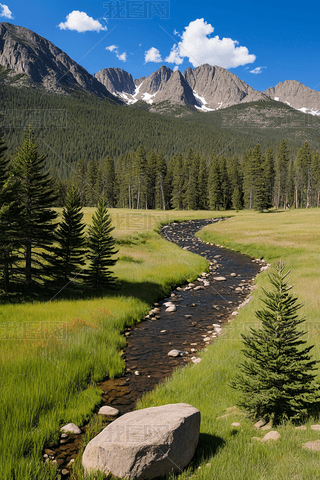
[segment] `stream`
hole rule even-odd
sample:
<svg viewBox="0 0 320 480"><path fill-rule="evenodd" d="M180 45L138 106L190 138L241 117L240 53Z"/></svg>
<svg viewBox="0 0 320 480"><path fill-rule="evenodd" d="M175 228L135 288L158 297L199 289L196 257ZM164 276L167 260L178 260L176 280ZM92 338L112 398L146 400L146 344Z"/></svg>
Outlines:
<svg viewBox="0 0 320 480"><path fill-rule="evenodd" d="M254 287L254 279L266 262L262 260L254 260L250 257L217 245L213 245L196 238L194 234L207 225L217 222L221 219L206 219L172 224L162 227L160 233L165 239L178 245L182 248L206 258L210 264L210 273L204 273L194 282L175 289L168 298L159 301L144 319L138 324L125 330L124 334L127 338L127 343L122 356L126 363L126 370L121 378L107 379L98 384L104 392L101 405L108 405L120 410L120 415L134 410L137 401L147 392L152 390L158 384L170 376L175 368L183 366L191 361L197 364L197 352L204 348L218 336L224 324L233 318L232 314L249 296ZM61 478L69 478L68 465L71 459L75 459L81 444L82 435L69 435L57 446L48 446L45 451L50 450L50 459L55 459L63 474ZM175 357L167 356L172 349L185 353ZM173 312L167 311L166 302L171 302L177 309ZM83 426L82 431L87 429Z"/></svg>

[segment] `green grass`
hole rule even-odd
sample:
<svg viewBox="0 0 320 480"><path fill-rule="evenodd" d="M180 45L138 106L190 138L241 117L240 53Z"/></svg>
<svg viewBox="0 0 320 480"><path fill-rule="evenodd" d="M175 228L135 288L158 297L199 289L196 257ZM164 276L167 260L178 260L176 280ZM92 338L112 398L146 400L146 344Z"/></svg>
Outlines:
<svg viewBox="0 0 320 480"><path fill-rule="evenodd" d="M200 443L197 454L186 471L176 479L231 480L286 480L290 479L305 480L314 480L319 478L320 452L313 452L302 449L302 443L319 438L319 432L310 430L310 425L317 422L317 419L311 419L306 423L307 431L296 430L289 424L276 427L282 437L276 442L263 443L250 440L255 436L262 438L264 432L257 432L254 428L251 420L236 411L226 418L217 418L228 413L228 409L236 404L237 394L228 387L228 381L232 378L241 359L241 341L240 333L247 332L250 326L258 324L253 312L261 305L259 298L262 285L268 288L267 271L259 275L256 282L258 287L253 294L253 299L224 330L223 334L201 353L202 362L176 371L170 379L145 396L139 404L139 408L178 402L189 403L201 411L201 428ZM290 211L261 214L252 212L239 212L232 218L205 228L199 233L202 239L258 257L263 257L271 263L282 257L288 268L292 269L291 279L296 285L294 291L305 305L300 313L306 315L308 332L307 340L315 344L313 352L316 359L320 359L320 345L319 328L320 324L319 299L320 278L319 274L320 234L320 210L313 209L305 211ZM241 422L240 430L231 426L231 422Z"/></svg>
<svg viewBox="0 0 320 480"><path fill-rule="evenodd" d="M156 300L168 294L171 288L186 281L195 279L207 266L206 260L165 241L153 229L161 222L168 222L176 218L198 218L199 212L131 212L127 210L111 210L116 228L114 233L119 242L119 261L113 269L119 281L117 290L98 295L94 292L85 299L72 299L72 290L66 299L61 291L50 303L38 301L1 305L0 316L1 335L0 340L0 365L1 369L0 384L0 462L1 480L55 479L55 470L42 464L42 450L45 442L58 440L59 427L63 424L73 422L81 426L100 402L101 392L96 383L107 376L112 378L121 374L125 367L120 353L125 344L125 338L121 334L126 325L132 325L140 320ZM85 209L85 220L90 223L93 209ZM210 212L200 212L201 217L211 217Z"/></svg>
<svg viewBox="0 0 320 480"><path fill-rule="evenodd" d="M1 429L1 479L29 479L53 480L56 476L55 468L44 467L40 461L44 441L57 439L59 425L72 421L81 425L100 402L100 392L95 383L103 377L121 375L124 366L120 353L125 341L121 334L125 325L131 325L140 319L154 301L169 292L170 288L187 279L192 280L207 266L204 260L162 239L152 230L162 223L185 219L211 217L214 212L139 212L112 210L120 259L114 270L120 280L119 290L103 296L94 296L85 300L59 299L47 304L40 302L1 306L1 327L10 328L22 339L1 341L0 359L1 365L0 415ZM262 432L256 432L250 420L236 411L226 418L218 419L236 404L236 394L226 386L234 374L241 357L240 333L257 324L254 314L260 303L261 286L268 286L267 271L258 276L253 300L226 327L223 334L201 353L202 363L176 370L171 378L142 399L138 408L175 402L187 402L200 409L202 417L200 443L196 456L186 471L175 478L215 480L268 480L283 479L314 480L319 478L319 453L301 449L303 443L319 438L319 433L308 428L318 420L310 418L307 431L296 430L290 425L283 425L277 428L282 437L275 444L250 441L253 436L262 437ZM273 262L281 257L292 270L291 278L300 300L305 303L302 313L307 315L308 340L315 344L314 355L320 360L319 300L320 210L310 210L260 214L253 212L223 212L229 219L204 228L200 234L203 239ZM85 443L103 427L92 420ZM75 465L73 479L82 479L80 456ZM85 209L86 223L90 222L93 209ZM231 428L231 422L241 422L241 429ZM41 326L45 333L39 338L37 327Z"/></svg>

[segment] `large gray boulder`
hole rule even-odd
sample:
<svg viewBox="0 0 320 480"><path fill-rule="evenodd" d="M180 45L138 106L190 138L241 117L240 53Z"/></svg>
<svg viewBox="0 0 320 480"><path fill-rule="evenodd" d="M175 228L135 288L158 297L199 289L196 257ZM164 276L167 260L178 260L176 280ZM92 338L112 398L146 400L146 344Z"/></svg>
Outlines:
<svg viewBox="0 0 320 480"><path fill-rule="evenodd" d="M86 473L99 470L117 477L123 477L133 480L140 480L151 479L165 475L171 472L179 472L188 465L194 454L199 440L200 420L200 411L188 404L180 403L144 409L125 414L109 425L87 445L83 454L82 463Z"/></svg>

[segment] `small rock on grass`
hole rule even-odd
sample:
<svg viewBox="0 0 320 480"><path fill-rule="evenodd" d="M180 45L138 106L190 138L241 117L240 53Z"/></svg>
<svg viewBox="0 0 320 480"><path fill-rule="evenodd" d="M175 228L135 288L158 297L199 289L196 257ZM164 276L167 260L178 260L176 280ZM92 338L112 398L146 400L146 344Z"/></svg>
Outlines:
<svg viewBox="0 0 320 480"><path fill-rule="evenodd" d="M61 472L62 475L65 476L69 475L69 471L67 469L63 469Z"/></svg>
<svg viewBox="0 0 320 480"><path fill-rule="evenodd" d="M272 426L271 424L266 424L268 425L264 425L261 429L261 431L264 431L269 430L273 427Z"/></svg>
<svg viewBox="0 0 320 480"><path fill-rule="evenodd" d="M320 430L320 425L311 425L311 429L314 430Z"/></svg>
<svg viewBox="0 0 320 480"><path fill-rule="evenodd" d="M281 435L276 431L270 431L263 437L261 441L263 442L271 440L277 440L279 439Z"/></svg>
<svg viewBox="0 0 320 480"><path fill-rule="evenodd" d="M259 421L254 424L255 429L256 428L260 428L265 425L266 425L266 421L264 419L260 419Z"/></svg>
<svg viewBox="0 0 320 480"><path fill-rule="evenodd" d="M119 410L113 407L109 406L103 406L99 409L98 414L100 415L117 416L120 414Z"/></svg>
<svg viewBox="0 0 320 480"><path fill-rule="evenodd" d="M314 441L310 441L302 445L302 449L303 448L311 450L320 451L320 439Z"/></svg>
<svg viewBox="0 0 320 480"><path fill-rule="evenodd" d="M201 362L201 358L196 358L191 360L193 361L192 362L195 364L197 364Z"/></svg>
<svg viewBox="0 0 320 480"><path fill-rule="evenodd" d="M305 426L298 426L294 428L297 430L307 430L307 427Z"/></svg>
<svg viewBox="0 0 320 480"><path fill-rule="evenodd" d="M241 424L237 422L233 422L231 425L231 426L236 427L240 427L241 425Z"/></svg>
<svg viewBox="0 0 320 480"><path fill-rule="evenodd" d="M65 432L67 432L75 434L81 434L81 432L80 428L73 423L70 423L60 428L60 431Z"/></svg>

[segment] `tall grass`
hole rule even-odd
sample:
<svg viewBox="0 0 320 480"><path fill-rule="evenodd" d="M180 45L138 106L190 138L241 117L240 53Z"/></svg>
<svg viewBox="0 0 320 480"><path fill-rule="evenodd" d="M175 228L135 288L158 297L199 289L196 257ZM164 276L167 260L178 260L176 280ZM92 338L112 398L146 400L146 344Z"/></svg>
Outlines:
<svg viewBox="0 0 320 480"><path fill-rule="evenodd" d="M64 299L59 295L49 302L31 302L1 305L0 316L1 335L0 340L0 473L1 480L52 479L56 477L56 470L42 463L42 450L45 442L58 440L59 426L65 423L73 422L81 426L99 404L102 392L97 386L97 382L107 376L112 378L123 373L124 365L120 352L125 344L125 338L121 334L125 327L139 321L149 309L153 302L167 294L173 286L196 278L207 266L207 262L202 258L180 249L175 245L168 243L153 231L158 222L181 218L185 213L177 212L170 214L159 212L134 212L118 210L112 213L115 217L115 235L118 240L120 261L116 264L114 271L119 280L118 289L98 296L93 291L92 298L81 300ZM85 220L89 223L94 209L85 209ZM198 212L186 213L186 218L198 218ZM209 212L203 212L201 216L210 216Z"/></svg>
<svg viewBox="0 0 320 480"><path fill-rule="evenodd" d="M296 430L293 425L287 424L276 427L282 437L276 442L262 443L251 438L255 437L262 438L266 432L255 431L251 421L238 410L233 409L237 399L237 394L227 386L234 373L241 358L241 332L248 332L250 326L258 325L254 313L261 305L259 298L262 286L269 288L267 272L263 272L256 279L257 288L253 293L253 299L224 329L223 334L201 353L202 362L176 371L170 379L145 396L139 404L139 408L177 402L190 403L201 411L201 429L200 442L197 454L186 471L176 479L229 480L292 480L315 480L320 478L319 471L320 463L319 452L304 450L302 446L306 441L319 439L319 432L310 429L311 424L319 422L317 418L311 419L306 423L307 431ZM320 360L320 315L319 310L320 268L320 210L303 210L261 214L246 212L240 212L227 221L208 226L199 233L203 240L222 245L273 262L282 257L287 267L292 270L291 279L295 286L295 292L304 304L301 314L307 317L306 327L308 331L307 340L315 345L313 352L316 359ZM232 422L240 422L241 428L231 427Z"/></svg>

